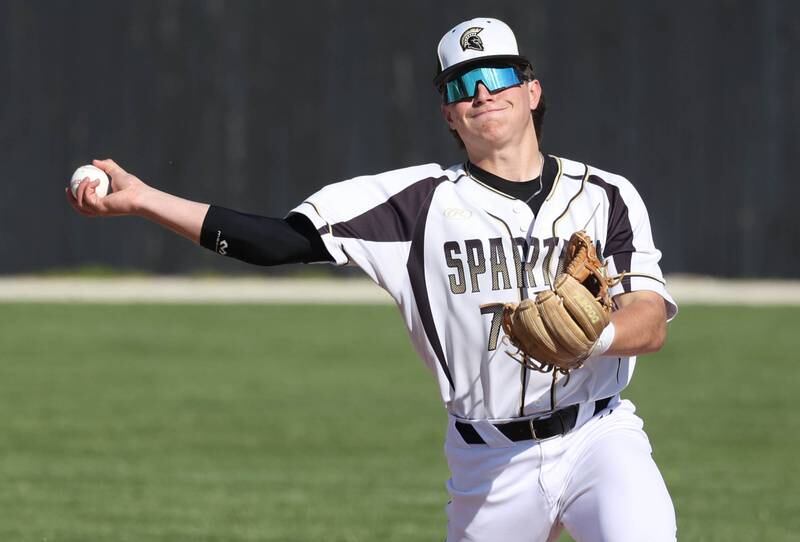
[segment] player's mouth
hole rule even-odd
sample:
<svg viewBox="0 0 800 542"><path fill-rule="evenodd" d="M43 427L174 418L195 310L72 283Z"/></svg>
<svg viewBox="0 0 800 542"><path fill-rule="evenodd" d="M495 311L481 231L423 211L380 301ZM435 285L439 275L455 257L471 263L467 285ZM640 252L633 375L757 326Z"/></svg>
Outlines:
<svg viewBox="0 0 800 542"><path fill-rule="evenodd" d="M493 113L504 111L507 107L492 107L494 108L490 108L479 111L472 114L472 118L478 118L478 117Z"/></svg>

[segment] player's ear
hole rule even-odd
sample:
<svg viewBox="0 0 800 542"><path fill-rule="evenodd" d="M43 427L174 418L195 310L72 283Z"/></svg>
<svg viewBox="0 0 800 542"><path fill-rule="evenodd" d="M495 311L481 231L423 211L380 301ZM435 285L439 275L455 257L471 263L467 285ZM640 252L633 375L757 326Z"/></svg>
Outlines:
<svg viewBox="0 0 800 542"><path fill-rule="evenodd" d="M528 82L530 109L535 110L538 106L541 97L542 91L540 83L537 79Z"/></svg>
<svg viewBox="0 0 800 542"><path fill-rule="evenodd" d="M440 107L443 117L446 122L451 130L455 130L452 112L450 107L444 104L441 104Z"/></svg>

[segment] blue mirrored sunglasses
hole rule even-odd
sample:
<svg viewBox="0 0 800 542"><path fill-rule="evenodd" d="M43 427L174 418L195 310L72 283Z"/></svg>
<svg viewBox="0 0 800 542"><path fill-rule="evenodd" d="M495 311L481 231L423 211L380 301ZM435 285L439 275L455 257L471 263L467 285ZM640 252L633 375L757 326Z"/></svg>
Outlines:
<svg viewBox="0 0 800 542"><path fill-rule="evenodd" d="M445 83L443 90L443 99L445 104L450 104L459 101L473 98L477 92L477 83L482 82L491 94L522 84L523 79L517 69L513 67L479 67L466 72Z"/></svg>

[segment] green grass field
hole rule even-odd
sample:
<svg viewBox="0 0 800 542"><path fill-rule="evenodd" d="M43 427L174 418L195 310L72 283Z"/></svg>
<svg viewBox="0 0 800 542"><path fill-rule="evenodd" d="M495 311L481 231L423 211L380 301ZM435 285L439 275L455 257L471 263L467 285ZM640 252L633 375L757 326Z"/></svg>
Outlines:
<svg viewBox="0 0 800 542"><path fill-rule="evenodd" d="M445 417L432 379L413 353L396 309L382 306L135 306L4 304L0 312L0 541L427 541L444 540L447 470L441 450ZM800 308L719 308L683 307L662 353L641 359L633 383L624 395L636 401L677 508L680 541L800 540L800 414L795 412L799 377Z"/></svg>

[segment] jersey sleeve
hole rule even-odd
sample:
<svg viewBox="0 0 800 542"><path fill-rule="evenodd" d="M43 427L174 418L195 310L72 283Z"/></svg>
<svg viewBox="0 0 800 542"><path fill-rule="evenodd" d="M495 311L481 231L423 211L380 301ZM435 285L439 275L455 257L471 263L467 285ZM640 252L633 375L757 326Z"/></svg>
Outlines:
<svg viewBox="0 0 800 542"><path fill-rule="evenodd" d="M616 190L610 191L610 204L607 237L603 255L607 261L610 275L614 276L621 273L632 273L623 278L620 283L611 288L610 293L613 296L627 292L645 290L654 291L665 299L667 307L667 317L670 321L677 313L677 305L667 290L665 281L659 265L662 254L656 247L653 239L649 216L643 200L632 184L622 177L613 185Z"/></svg>
<svg viewBox="0 0 800 542"><path fill-rule="evenodd" d="M430 199L436 186L448 177L436 163L382 173L378 175L359 177L326 186L309 197L290 212L302 214L309 218L321 237L327 250L337 265L357 265L375 281L391 293L395 292L407 276L406 265L420 210L426 200Z"/></svg>

